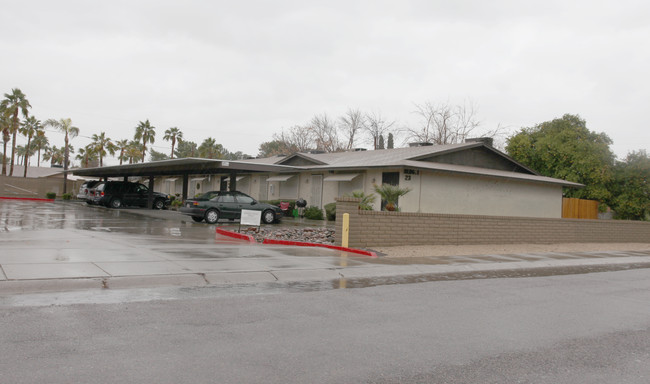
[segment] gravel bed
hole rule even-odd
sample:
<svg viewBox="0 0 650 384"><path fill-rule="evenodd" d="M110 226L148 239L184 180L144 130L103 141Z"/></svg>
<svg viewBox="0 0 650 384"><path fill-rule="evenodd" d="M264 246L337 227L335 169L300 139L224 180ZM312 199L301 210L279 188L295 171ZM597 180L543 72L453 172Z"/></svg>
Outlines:
<svg viewBox="0 0 650 384"><path fill-rule="evenodd" d="M241 233L253 236L257 242L262 242L264 238L283 240L306 242L325 244L334 244L334 236L335 232L333 229L323 228L287 228L275 229L261 228L252 227L244 229L242 228Z"/></svg>

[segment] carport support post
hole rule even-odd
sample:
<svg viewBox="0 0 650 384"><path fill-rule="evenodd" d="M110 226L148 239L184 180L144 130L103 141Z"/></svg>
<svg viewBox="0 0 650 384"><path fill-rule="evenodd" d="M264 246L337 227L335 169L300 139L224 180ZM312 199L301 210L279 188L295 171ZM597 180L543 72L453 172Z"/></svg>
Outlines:
<svg viewBox="0 0 650 384"><path fill-rule="evenodd" d="M231 173L230 176L230 191L236 191L236 173Z"/></svg>
<svg viewBox="0 0 650 384"><path fill-rule="evenodd" d="M182 189L182 201L184 202L186 199L187 201L188 193L189 175L187 174L183 174Z"/></svg>
<svg viewBox="0 0 650 384"><path fill-rule="evenodd" d="M154 181L154 177L152 174L150 177L149 175L148 196L147 205L149 208L153 208L153 197Z"/></svg>

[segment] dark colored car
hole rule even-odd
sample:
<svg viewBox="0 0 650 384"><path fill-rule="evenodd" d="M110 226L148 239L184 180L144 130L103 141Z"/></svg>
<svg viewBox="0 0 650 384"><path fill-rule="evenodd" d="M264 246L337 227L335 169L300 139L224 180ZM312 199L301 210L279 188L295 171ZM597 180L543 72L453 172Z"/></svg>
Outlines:
<svg viewBox="0 0 650 384"><path fill-rule="evenodd" d="M139 183L119 181L108 181L98 184L95 188L94 195L92 198L94 204L101 205L112 208L119 208L122 206L134 206L147 207L149 193L149 189L144 185ZM157 209L163 209L169 206L171 201L169 195L153 192L153 204L152 208Z"/></svg>
<svg viewBox="0 0 650 384"><path fill-rule="evenodd" d="M246 194L236 191L212 191L203 194L196 198L186 200L180 210L182 214L191 216L194 221L199 222L205 220L208 224L213 224L222 219L240 219L242 209L262 211L261 219L264 223L270 224L282 217L282 212L280 208L276 206L259 202Z"/></svg>

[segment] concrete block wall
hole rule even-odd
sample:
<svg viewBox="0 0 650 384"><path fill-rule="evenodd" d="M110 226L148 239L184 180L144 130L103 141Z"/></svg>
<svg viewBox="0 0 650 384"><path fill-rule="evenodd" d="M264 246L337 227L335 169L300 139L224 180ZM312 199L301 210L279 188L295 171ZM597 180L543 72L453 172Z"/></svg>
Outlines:
<svg viewBox="0 0 650 384"><path fill-rule="evenodd" d="M565 219L487 216L394 212L363 211L358 209L359 199L344 197L339 197L337 201L336 244L341 244L342 213L350 213L349 246L364 248L378 246L419 245L450 245L473 244L562 243L635 242L650 243L650 223L634 221Z"/></svg>
<svg viewBox="0 0 650 384"><path fill-rule="evenodd" d="M63 178L26 178L15 176L10 177L0 175L0 196L5 197L41 198L45 198L47 192L55 192L60 197L63 192ZM72 194L74 199L78 191L79 187L83 182L82 180L75 181L67 180L67 192Z"/></svg>

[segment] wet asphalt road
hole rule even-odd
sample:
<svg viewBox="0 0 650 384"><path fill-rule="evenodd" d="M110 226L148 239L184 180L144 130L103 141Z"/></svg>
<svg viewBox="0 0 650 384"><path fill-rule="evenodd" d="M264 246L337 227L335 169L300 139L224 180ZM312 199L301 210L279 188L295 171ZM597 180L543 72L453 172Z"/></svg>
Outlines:
<svg viewBox="0 0 650 384"><path fill-rule="evenodd" d="M570 274L562 275L562 268L479 271L437 275L371 276L345 280L283 281L191 287L162 287L49 292L3 296L0 303L0 383L113 383L117 382L198 383L568 383L649 383L650 377L650 271L646 265L575 265ZM5 236L22 231L77 231L100 234L86 245L112 238L131 240L137 250L155 239L163 249L180 242L204 256L215 247L214 227L179 221L171 225L165 217L172 212L115 211L79 206L69 209L53 203L38 210L0 210ZM340 256L326 255L327 260L340 260ZM577 261L580 255L560 255Z"/></svg>
<svg viewBox="0 0 650 384"><path fill-rule="evenodd" d="M0 307L0 368L3 383L105 383L128 382L175 383L485 383L648 383L650 370L650 269L627 271L529 278L446 281L342 290L286 291L251 291L210 287L181 290L174 300L156 300L154 290L148 302Z"/></svg>

